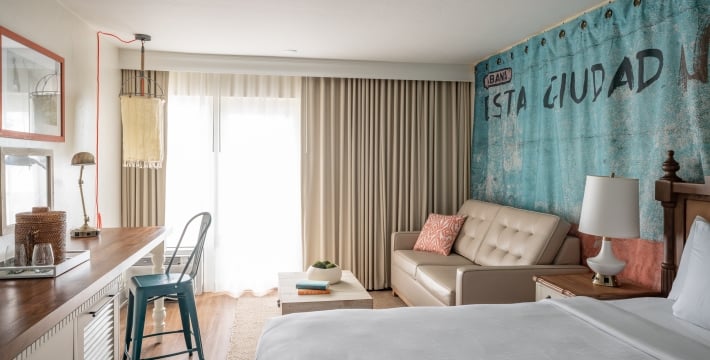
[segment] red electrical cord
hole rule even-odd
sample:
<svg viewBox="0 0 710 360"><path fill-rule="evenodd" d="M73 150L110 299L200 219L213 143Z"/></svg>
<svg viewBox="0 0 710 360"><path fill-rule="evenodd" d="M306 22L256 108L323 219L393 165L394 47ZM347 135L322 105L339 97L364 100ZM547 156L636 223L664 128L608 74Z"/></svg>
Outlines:
<svg viewBox="0 0 710 360"><path fill-rule="evenodd" d="M96 75L96 114L95 121L96 125L95 144L95 160L96 164L95 169L95 198L96 220L96 227L100 230L102 227L102 221L99 209L99 131L99 110L100 88L100 35L105 35L110 36L126 44L136 41L136 39L130 40L124 40L113 34L100 31L98 31L96 36L97 42L97 68Z"/></svg>

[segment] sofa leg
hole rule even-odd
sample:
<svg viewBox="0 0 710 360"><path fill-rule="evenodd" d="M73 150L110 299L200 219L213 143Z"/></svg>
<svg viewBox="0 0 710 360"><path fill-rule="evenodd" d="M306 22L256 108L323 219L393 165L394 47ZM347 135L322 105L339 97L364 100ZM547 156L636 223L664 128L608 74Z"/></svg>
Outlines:
<svg viewBox="0 0 710 360"><path fill-rule="evenodd" d="M408 307L412 307L414 306L407 298L403 297L399 294L393 288L392 292L394 297L397 297L403 301Z"/></svg>

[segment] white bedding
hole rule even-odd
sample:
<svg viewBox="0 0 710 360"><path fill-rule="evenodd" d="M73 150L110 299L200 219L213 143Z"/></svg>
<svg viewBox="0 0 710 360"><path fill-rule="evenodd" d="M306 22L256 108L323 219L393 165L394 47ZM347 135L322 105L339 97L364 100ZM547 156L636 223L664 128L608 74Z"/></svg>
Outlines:
<svg viewBox="0 0 710 360"><path fill-rule="evenodd" d="M336 310L293 314L270 319L265 326L255 354L257 360L318 359L535 359L710 359L710 331L701 328L675 318L671 312L672 300L661 298L645 298L603 302L584 297L505 305L470 305L450 307L419 307L373 310Z"/></svg>

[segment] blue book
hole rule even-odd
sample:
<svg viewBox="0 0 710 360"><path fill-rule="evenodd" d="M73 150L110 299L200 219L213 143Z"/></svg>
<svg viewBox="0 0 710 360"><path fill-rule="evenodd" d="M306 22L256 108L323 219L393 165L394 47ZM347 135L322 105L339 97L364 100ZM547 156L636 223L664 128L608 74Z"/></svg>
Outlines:
<svg viewBox="0 0 710 360"><path fill-rule="evenodd" d="M328 289L329 283L328 281L313 280L309 280L306 279L297 281L296 286L297 289L310 289L323 290Z"/></svg>

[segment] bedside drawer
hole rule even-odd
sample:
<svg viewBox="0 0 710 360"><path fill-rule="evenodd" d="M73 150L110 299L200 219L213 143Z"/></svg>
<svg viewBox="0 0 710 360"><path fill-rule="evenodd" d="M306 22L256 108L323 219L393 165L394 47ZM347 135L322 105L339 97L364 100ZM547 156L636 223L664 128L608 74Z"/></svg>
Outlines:
<svg viewBox="0 0 710 360"><path fill-rule="evenodd" d="M567 298L569 297L561 293L538 282L536 284L536 295L535 299L538 301L545 299L558 299Z"/></svg>

